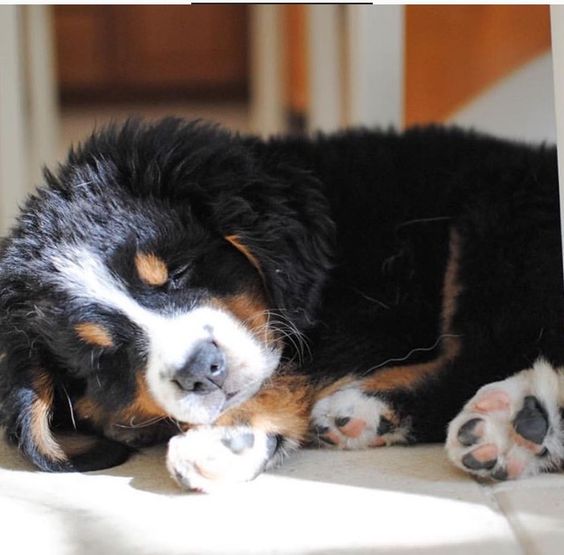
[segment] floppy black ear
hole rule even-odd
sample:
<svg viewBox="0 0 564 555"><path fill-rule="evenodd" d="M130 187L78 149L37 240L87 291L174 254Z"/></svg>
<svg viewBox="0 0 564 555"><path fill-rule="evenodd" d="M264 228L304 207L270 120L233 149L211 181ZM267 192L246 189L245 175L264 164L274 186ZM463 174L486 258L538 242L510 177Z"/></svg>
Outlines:
<svg viewBox="0 0 564 555"><path fill-rule="evenodd" d="M56 359L49 351L46 343L38 333L34 313L40 310L41 300L33 297L32 292L26 292L25 283L17 273L10 271L10 266L4 259L0 273L0 425L4 427L9 441L17 445L24 456L38 468L45 471L93 470L113 466L126 460L130 453L127 447L100 437L84 449L69 451L62 446L53 432L53 417L62 411L67 415L72 404L63 381L63 370L57 366ZM26 291L34 291L31 286Z"/></svg>
<svg viewBox="0 0 564 555"><path fill-rule="evenodd" d="M276 177L263 176L252 183L247 183L241 195L224 198L215 207L215 216L219 222L228 222L223 235L231 244L246 256L249 261L260 273L274 309L278 309L300 329L306 328L314 324L322 290L331 267L335 240L335 227L330 215L327 201L320 189L320 183L304 171L287 168Z"/></svg>

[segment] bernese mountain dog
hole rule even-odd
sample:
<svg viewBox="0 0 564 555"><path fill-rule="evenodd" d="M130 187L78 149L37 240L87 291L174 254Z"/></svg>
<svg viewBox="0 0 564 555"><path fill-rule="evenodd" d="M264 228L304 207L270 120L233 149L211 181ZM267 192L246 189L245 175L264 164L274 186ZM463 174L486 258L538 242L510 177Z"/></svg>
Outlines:
<svg viewBox="0 0 564 555"><path fill-rule="evenodd" d="M169 118L151 124L134 120L98 131L70 154L54 173L46 171L43 184L27 201L0 252L0 414L8 437L37 468L48 471L94 470L120 464L139 446L168 441L167 466L173 478L186 488L209 491L225 483L249 480L299 446L315 445L337 449L358 449L417 442L446 441L447 454L456 466L474 475L502 480L559 469L564 459L564 372L564 302L556 151L553 147L512 143L453 128L414 128L403 133L361 129L306 138L238 136L212 125ZM66 430L84 432L97 438L86 450L66 448L58 434Z"/></svg>

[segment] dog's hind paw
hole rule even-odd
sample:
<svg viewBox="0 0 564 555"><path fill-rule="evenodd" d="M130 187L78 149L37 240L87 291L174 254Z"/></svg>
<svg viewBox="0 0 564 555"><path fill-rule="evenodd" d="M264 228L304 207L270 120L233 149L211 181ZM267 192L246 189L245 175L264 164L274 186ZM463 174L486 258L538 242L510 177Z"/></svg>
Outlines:
<svg viewBox="0 0 564 555"><path fill-rule="evenodd" d="M489 384L481 388L449 426L446 445L447 454L457 467L477 476L502 480L520 478L560 468L564 455L564 438L559 407L560 376L547 362L537 361L532 369L523 371L506 380Z"/></svg>
<svg viewBox="0 0 564 555"><path fill-rule="evenodd" d="M332 447L343 449L361 449L407 442L409 429L406 422L401 422L387 402L375 396L369 395L362 391L358 385L352 384L346 387L319 399L313 407L311 419L311 433L312 441L319 446Z"/></svg>
<svg viewBox="0 0 564 555"><path fill-rule="evenodd" d="M174 437L168 442L167 467L174 480L183 488L205 492L210 492L230 484L248 481L253 479L262 472L276 449L276 438L256 429L246 426L223 427L203 426Z"/></svg>

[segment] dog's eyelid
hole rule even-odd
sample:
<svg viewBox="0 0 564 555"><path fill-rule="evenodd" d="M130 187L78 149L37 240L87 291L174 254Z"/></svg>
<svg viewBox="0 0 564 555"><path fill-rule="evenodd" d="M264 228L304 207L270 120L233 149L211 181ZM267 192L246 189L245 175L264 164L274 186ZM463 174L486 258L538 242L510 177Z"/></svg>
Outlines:
<svg viewBox="0 0 564 555"><path fill-rule="evenodd" d="M169 278L168 283L173 287L186 280L186 278L189 273L191 266L188 262L171 270L169 274Z"/></svg>
<svg viewBox="0 0 564 555"><path fill-rule="evenodd" d="M186 273L188 270L190 266L191 265L187 263L178 267L171 271L170 275L172 276L170 277L176 277Z"/></svg>

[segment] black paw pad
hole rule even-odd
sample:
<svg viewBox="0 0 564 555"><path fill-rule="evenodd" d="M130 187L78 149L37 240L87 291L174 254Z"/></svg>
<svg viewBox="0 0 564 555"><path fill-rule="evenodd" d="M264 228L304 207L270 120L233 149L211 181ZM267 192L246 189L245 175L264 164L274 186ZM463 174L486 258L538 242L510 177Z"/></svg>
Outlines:
<svg viewBox="0 0 564 555"><path fill-rule="evenodd" d="M482 462L477 460L470 452L463 457L462 461L463 465L469 469L474 470L480 470L484 469L488 470L493 468L496 465L497 459L494 459Z"/></svg>
<svg viewBox="0 0 564 555"><path fill-rule="evenodd" d="M508 479L508 473L506 469L502 467L498 467L491 475L492 478L499 481L504 481Z"/></svg>
<svg viewBox="0 0 564 555"><path fill-rule="evenodd" d="M341 428L345 426L351 420L350 417L337 417L339 418L335 418L335 423L337 427Z"/></svg>
<svg viewBox="0 0 564 555"><path fill-rule="evenodd" d="M523 408L519 411L513 423L516 432L527 440L537 444L542 444L548 430L548 416L544 408L535 396L527 396L524 400Z"/></svg>
<svg viewBox="0 0 564 555"><path fill-rule="evenodd" d="M247 449L254 447L255 438L253 433L247 432L248 433L243 433L230 438L224 438L221 440L223 444L235 454L240 454Z"/></svg>
<svg viewBox="0 0 564 555"><path fill-rule="evenodd" d="M317 425L313 427L313 431L317 436L321 436L329 432L330 430L330 428L326 426L318 425Z"/></svg>
<svg viewBox="0 0 564 555"><path fill-rule="evenodd" d="M470 446L475 444L480 438L474 432L477 424L481 422L481 418L473 418L461 426L457 435L458 440L462 446Z"/></svg>
<svg viewBox="0 0 564 555"><path fill-rule="evenodd" d="M394 428L394 425L391 420L383 416L380 419L379 426L378 424L377 434L380 436L384 435L391 432Z"/></svg>
<svg viewBox="0 0 564 555"><path fill-rule="evenodd" d="M320 436L318 439L322 442L320 443L325 443L325 444L333 446L337 445L337 443L328 437L326 436Z"/></svg>

